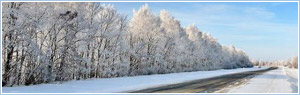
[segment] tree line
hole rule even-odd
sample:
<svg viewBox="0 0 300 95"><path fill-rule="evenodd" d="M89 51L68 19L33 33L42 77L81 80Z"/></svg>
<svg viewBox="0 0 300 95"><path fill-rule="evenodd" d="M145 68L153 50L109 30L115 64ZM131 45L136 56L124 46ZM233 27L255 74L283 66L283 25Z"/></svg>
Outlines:
<svg viewBox="0 0 300 95"><path fill-rule="evenodd" d="M68 2L52 3L46 2L2 2L2 49L2 86L27 85L53 82L57 81L78 80L92 78L106 78L128 76L171 73L204 70L229 69L253 66L246 53L232 46L227 47L219 44L217 40L209 34L201 31L194 24L187 27L182 27L179 21L170 14L166 10L162 10L157 17L149 8L147 4L143 6L138 10L133 12L133 16L129 21L126 15L118 13L116 9L111 5L89 2L90 3Z"/></svg>
<svg viewBox="0 0 300 95"><path fill-rule="evenodd" d="M278 67L282 67L297 68L298 70L298 56L297 56L284 60L270 61L265 61L251 60L253 64L253 65L260 66L269 66Z"/></svg>

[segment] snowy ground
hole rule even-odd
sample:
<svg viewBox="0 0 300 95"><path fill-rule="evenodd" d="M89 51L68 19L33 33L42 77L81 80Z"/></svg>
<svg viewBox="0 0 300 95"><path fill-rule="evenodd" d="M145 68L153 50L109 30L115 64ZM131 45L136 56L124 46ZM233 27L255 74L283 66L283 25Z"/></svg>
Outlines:
<svg viewBox="0 0 300 95"><path fill-rule="evenodd" d="M229 92L230 93L297 93L298 91L298 69L280 68L278 69L269 71L260 75L254 77L248 82L244 85L232 88Z"/></svg>
<svg viewBox="0 0 300 95"><path fill-rule="evenodd" d="M242 72L253 71L265 69L269 68L267 67L263 67L261 68L256 67L252 68L245 68L226 70L204 71L191 72L187 72L168 74L152 75L148 75L129 77L112 78L100 79L94 79L78 81L73 81L67 82L60 84L45 84L28 86L8 87L3 87L2 89L3 93L103 93L116 92L120 92L143 89L151 87L156 87L166 85L179 83L193 80L214 77L227 74L241 73Z"/></svg>
<svg viewBox="0 0 300 95"><path fill-rule="evenodd" d="M284 68L284 70L289 77L289 80L287 80L291 83L291 87L294 87L294 89L298 89L299 85L298 87L299 82L298 84L298 78L299 72L298 74L298 69L294 69ZM294 90L295 92L299 90Z"/></svg>

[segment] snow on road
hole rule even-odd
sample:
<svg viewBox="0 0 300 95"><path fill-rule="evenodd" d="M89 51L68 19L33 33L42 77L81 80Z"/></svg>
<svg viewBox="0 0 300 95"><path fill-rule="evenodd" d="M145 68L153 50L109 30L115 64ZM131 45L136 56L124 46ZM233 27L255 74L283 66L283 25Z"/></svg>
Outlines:
<svg viewBox="0 0 300 95"><path fill-rule="evenodd" d="M297 93L298 91L298 69L290 70L292 69L284 68L278 68L280 69L273 70L266 72L261 75L256 76L251 79L250 80L249 82L244 85L232 88L229 92L230 93ZM288 72L289 74L285 73Z"/></svg>
<svg viewBox="0 0 300 95"><path fill-rule="evenodd" d="M229 74L239 73L243 72L260 70L269 68L267 67L263 67L261 68L255 67L251 68L244 68L236 69L224 70L204 71L188 72L176 73L168 74L146 75L130 77L110 78L97 79L93 79L77 81L73 81L65 82L61 84L44 84L28 86L8 87L3 87L2 89L3 93L102 93L117 92L121 92L135 90L139 90L151 87L157 87L172 84L180 83L189 81L194 80L207 78L219 76Z"/></svg>
<svg viewBox="0 0 300 95"><path fill-rule="evenodd" d="M299 76L298 71L298 69L294 69L283 67L285 68L283 68L287 75L290 76L290 77L298 80L298 74Z"/></svg>

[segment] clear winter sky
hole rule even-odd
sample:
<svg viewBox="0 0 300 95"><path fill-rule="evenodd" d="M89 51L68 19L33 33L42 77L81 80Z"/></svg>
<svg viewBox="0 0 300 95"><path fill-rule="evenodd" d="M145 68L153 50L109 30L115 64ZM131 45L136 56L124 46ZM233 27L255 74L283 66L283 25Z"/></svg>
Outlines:
<svg viewBox="0 0 300 95"><path fill-rule="evenodd" d="M168 2L161 3L157 2L148 2L150 9L157 15L159 14L160 10L165 9L171 13L175 18L179 20L184 27L189 25L195 23L201 31L210 33L223 45L233 45L240 49L244 50L251 58L263 60L277 60L286 59L293 56L297 56L298 42L298 2L216 2L210 2L212 3L204 2L196 2L191 3L175 2L172 3ZM115 7L120 13L128 15L131 20L133 9L137 10L146 3L128 2L124 2L122 3L108 3L114 5Z"/></svg>

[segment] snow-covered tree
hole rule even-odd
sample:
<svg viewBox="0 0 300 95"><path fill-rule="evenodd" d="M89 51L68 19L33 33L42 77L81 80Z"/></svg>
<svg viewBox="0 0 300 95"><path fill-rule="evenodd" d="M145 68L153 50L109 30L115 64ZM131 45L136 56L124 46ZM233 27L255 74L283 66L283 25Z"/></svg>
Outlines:
<svg viewBox="0 0 300 95"><path fill-rule="evenodd" d="M285 60L281 60L269 61L261 61L255 60L257 63L253 65L260 66L267 66L282 67L297 68L298 68L298 63L299 65L298 60L298 56L296 56Z"/></svg>
<svg viewBox="0 0 300 95"><path fill-rule="evenodd" d="M147 4L141 7L138 11L134 12L131 20L127 20L126 15L121 14L111 5L107 5L91 2L86 3L78 2L61 2L57 3L39 2L3 2L2 21L2 42L2 73L3 78L2 81L3 86L24 85L37 84L58 81L77 80L91 78L105 78L137 75L180 72L187 71L208 70L212 70L224 68L227 69L243 67L251 67L252 65L246 53L237 49L233 46L230 47L222 46L213 36L199 30L195 24L187 27L182 27L179 21L165 10L161 11L158 17L151 11ZM286 64L293 64L293 67L298 67L298 58L294 58L284 63Z"/></svg>
<svg viewBox="0 0 300 95"><path fill-rule="evenodd" d="M157 65L161 63L162 55L161 56L162 48L162 44L161 44L163 40L163 34L162 30L160 26L160 22L159 18L154 15L149 8L147 4L143 6L138 10L139 11L133 13L133 17L129 25L129 30L127 35L128 35L127 39L130 46L131 51L130 52L130 71L128 71L132 74L148 74L155 73L157 68L156 69ZM146 68L143 67L148 67Z"/></svg>

